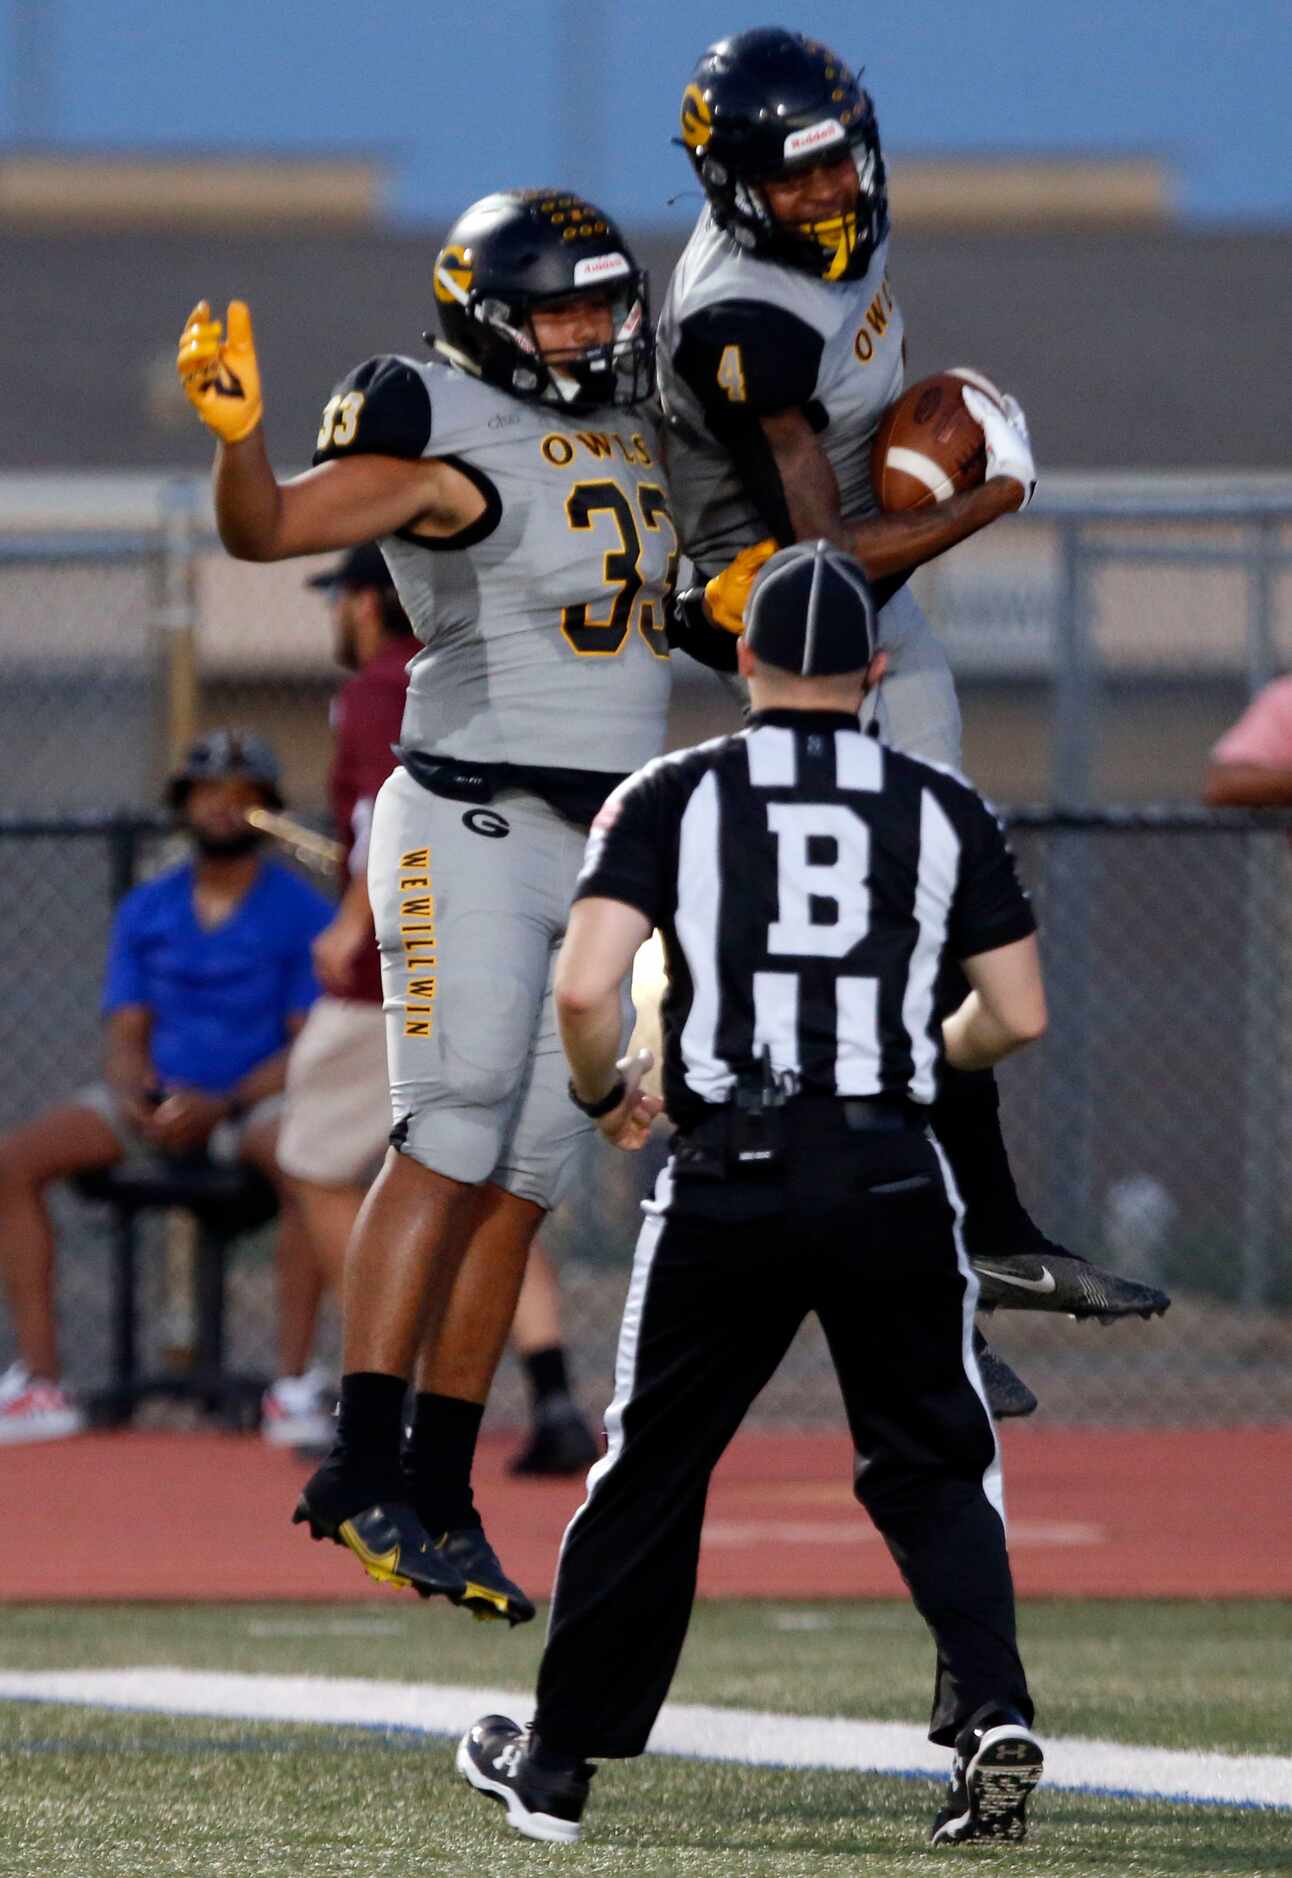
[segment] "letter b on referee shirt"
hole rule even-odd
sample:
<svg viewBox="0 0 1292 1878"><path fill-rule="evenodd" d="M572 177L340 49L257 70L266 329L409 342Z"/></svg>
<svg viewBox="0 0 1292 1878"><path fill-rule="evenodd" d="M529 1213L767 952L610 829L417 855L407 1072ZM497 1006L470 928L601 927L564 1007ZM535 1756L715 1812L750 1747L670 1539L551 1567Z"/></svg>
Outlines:
<svg viewBox="0 0 1292 1878"><path fill-rule="evenodd" d="M767 805L769 827L778 841L778 916L768 929L768 951L772 954L843 958L867 933L870 916L870 897L867 884L870 856L869 829L853 810L843 805L781 803ZM813 903L834 907L834 920L812 920Z"/></svg>

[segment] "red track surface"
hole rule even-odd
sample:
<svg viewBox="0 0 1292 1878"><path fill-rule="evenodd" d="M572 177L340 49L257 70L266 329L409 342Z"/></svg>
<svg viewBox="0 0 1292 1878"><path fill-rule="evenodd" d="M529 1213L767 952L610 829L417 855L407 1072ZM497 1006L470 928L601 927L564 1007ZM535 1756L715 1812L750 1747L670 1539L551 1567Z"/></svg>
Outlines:
<svg viewBox="0 0 1292 1878"><path fill-rule="evenodd" d="M287 1521L304 1468L251 1437L140 1432L0 1450L0 1500L7 1509L0 1560L0 1600L144 1599L150 1600L318 1599L393 1595L369 1583L335 1546L313 1544ZM1021 1596L1292 1596L1292 1427L1192 1431L1010 1430L1005 1435L1006 1488L1016 1584ZM739 1438L713 1482L700 1575L700 1595L793 1598L905 1595L885 1549L850 1496L850 1451L845 1435L748 1435ZM508 1570L535 1593L547 1592L563 1527L582 1495L580 1482L520 1483L504 1473L511 1442L495 1437L483 1444L476 1493Z"/></svg>

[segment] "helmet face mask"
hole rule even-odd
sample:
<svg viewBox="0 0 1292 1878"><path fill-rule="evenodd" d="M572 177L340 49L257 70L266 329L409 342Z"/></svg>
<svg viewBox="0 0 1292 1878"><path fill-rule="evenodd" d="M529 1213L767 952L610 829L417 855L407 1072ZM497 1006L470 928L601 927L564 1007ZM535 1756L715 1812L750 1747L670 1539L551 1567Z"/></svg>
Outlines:
<svg viewBox="0 0 1292 1878"><path fill-rule="evenodd" d="M458 219L436 261L434 283L443 337L429 340L457 363L512 395L578 411L604 406L630 407L649 397L653 384L653 350L647 281L612 222L597 209L572 194L553 191L509 191L482 200ZM598 343L566 347L546 357L535 339L532 314L580 300L582 296L603 298L609 312L609 338Z"/></svg>
<svg viewBox="0 0 1292 1878"><path fill-rule="evenodd" d="M682 138L717 223L743 248L761 257L835 282L863 277L889 226L885 172L875 116L869 96L843 62L818 42L778 29L757 29L717 43L704 53L682 98ZM778 219L770 207L765 184L797 177L851 154L857 177L856 203L820 219L793 223Z"/></svg>

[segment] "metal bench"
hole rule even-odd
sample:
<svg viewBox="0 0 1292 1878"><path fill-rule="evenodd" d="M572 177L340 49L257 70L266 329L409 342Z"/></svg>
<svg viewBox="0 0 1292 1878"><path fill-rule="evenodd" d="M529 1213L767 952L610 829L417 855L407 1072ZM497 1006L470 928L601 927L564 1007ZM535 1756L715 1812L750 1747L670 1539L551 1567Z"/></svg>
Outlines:
<svg viewBox="0 0 1292 1878"><path fill-rule="evenodd" d="M274 1218L278 1204L272 1186L259 1172L244 1165L220 1165L201 1159L146 1164L126 1163L77 1177L71 1185L82 1198L106 1204L112 1212L112 1384L91 1400L92 1415L100 1424L115 1425L129 1420L139 1402L162 1395L198 1403L233 1427L255 1426L266 1377L232 1373L226 1367L225 1336L226 1279L230 1256L239 1238ZM139 1375L136 1329L138 1277L137 1222L141 1214L176 1207L193 1215L197 1225L195 1292L196 1345L192 1367Z"/></svg>

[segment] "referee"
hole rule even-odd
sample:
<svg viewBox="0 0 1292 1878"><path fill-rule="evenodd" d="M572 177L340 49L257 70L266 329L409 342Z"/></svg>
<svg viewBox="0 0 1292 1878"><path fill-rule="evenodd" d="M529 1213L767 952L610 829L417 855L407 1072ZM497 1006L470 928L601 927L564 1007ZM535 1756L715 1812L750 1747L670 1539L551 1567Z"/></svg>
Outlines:
<svg viewBox="0 0 1292 1878"><path fill-rule="evenodd" d="M753 708L746 731L652 762L613 793L594 824L557 973L557 1003L575 1100L621 1148L640 1146L657 1106L619 1066L622 981L653 926L662 932L670 978L662 1007L665 1106L679 1131L640 1237L623 1319L605 1454L565 1538L531 1730L495 1715L476 1723L461 1743L457 1766L474 1787L506 1803L510 1824L535 1839L576 1840L593 1758L640 1755L671 1683L689 1620L710 1473L810 1311L823 1323L859 1458L855 1492L888 1544L938 1648L931 1740L955 1748L949 1793L933 1827L934 1843L1024 1838L1026 1800L1043 1764L1017 1644L997 1445L971 1346L977 1285L961 1244L955 1183L925 1125L941 1062L982 1069L1044 1032L1045 1006L1031 912L997 821L967 783L862 735L857 710L884 671L869 588L858 564L820 540L776 553L754 585L739 653ZM938 1032L933 1013L940 965L960 961L972 990Z"/></svg>

